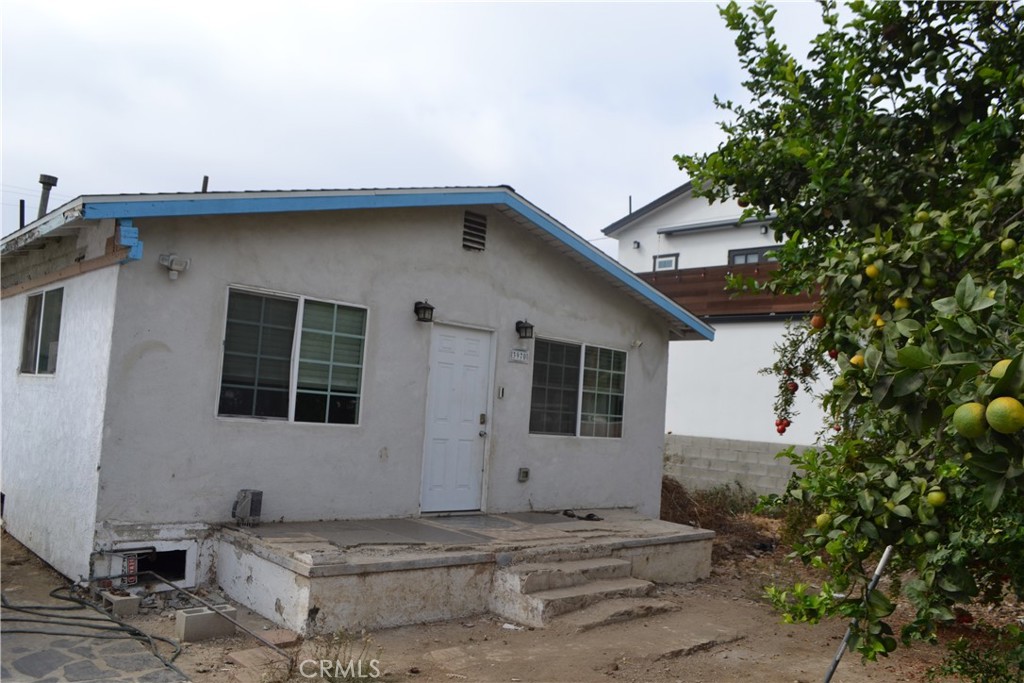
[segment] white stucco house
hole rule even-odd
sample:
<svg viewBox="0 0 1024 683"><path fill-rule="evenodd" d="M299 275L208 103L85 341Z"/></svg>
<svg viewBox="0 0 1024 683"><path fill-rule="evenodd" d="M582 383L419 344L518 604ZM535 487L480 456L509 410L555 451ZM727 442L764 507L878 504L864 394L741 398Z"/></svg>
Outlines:
<svg viewBox="0 0 1024 683"><path fill-rule="evenodd" d="M773 455L788 445L809 445L814 443L824 417L810 396L821 387L802 386L796 404L799 416L781 437L777 432L773 407L778 379L758 372L774 363L773 345L780 341L788 319L806 316L814 304L809 297L738 296L725 291L727 273L764 279L776 266L768 253L776 246L769 224L754 220L739 222L743 210L735 202L713 203L693 195L688 182L604 228L604 234L618 241L618 261L711 325L718 331L714 345L671 345L666 413L668 471L695 485L704 486L736 482L763 493L782 492L790 469Z"/></svg>
<svg viewBox="0 0 1024 683"><path fill-rule="evenodd" d="M0 240L2 263L2 486L7 531L73 580L118 573L110 549L153 546L187 587L210 568L210 529L231 519L239 490L261 490L264 522L415 517L434 513L626 508L657 517L662 463L669 340L711 340L714 329L510 189L498 187L333 191L329 190L80 196Z"/></svg>

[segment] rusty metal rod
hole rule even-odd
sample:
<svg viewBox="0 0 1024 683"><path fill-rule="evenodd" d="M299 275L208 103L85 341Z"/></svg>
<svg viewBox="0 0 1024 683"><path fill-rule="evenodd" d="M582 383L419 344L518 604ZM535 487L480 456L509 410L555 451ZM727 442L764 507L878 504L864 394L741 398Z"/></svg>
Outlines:
<svg viewBox="0 0 1024 683"><path fill-rule="evenodd" d="M217 610L215 606L203 599L150 570L145 570L132 574L124 574L106 577L98 577L86 580L87 583L95 583L101 581L109 581L126 578L130 576L148 575L153 577L177 591L195 600L248 634L286 659L291 667L294 663L291 655L262 637L234 619Z"/></svg>

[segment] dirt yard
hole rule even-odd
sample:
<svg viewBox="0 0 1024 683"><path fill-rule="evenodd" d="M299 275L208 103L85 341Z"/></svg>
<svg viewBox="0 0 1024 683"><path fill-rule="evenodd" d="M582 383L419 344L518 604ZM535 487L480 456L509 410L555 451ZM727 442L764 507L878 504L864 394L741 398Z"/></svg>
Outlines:
<svg viewBox="0 0 1024 683"><path fill-rule="evenodd" d="M772 521L755 518L737 531L720 535L717 543L715 568L710 579L693 584L659 586L658 598L676 604L675 611L577 632L566 623L539 630L520 629L487 615L453 621L386 630L371 634L366 659L376 659L381 681L416 681L575 682L706 681L812 682L822 680L846 627L845 623L834 622L816 626L784 625L761 598L762 585L795 577L801 570L786 559L784 551L774 546ZM175 663L197 683L257 683L283 679L266 668L258 672L231 663L232 654L259 645L252 638L238 637L186 645ZM926 670L941 661L940 649L924 645L909 650L901 649L887 660L864 666L856 655L845 655L834 681L923 681ZM62 579L4 533L2 586L9 600L43 594ZM155 606L128 621L149 633L173 637L173 604ZM299 659L334 659L340 653L328 651L322 639L303 644ZM240 608L240 620L261 634L274 626ZM317 680L296 674L292 680ZM352 646L358 651L364 644L357 640ZM366 677L374 673L367 662Z"/></svg>

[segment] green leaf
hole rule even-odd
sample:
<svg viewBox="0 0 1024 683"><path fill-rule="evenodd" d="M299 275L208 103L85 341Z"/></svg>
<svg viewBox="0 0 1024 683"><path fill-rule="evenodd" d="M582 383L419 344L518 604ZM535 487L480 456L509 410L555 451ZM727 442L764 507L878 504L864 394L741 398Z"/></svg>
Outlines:
<svg viewBox="0 0 1024 683"><path fill-rule="evenodd" d="M902 336L910 338L916 332L923 328L920 323L913 319L908 318L899 321L896 323L897 329Z"/></svg>
<svg viewBox="0 0 1024 683"><path fill-rule="evenodd" d="M906 505L901 504L895 506L892 511L892 513L900 517L907 518L912 518L913 514L912 510Z"/></svg>
<svg viewBox="0 0 1024 683"><path fill-rule="evenodd" d="M973 335L977 335L977 327L973 320L965 315L957 317L957 324L965 331L969 334Z"/></svg>
<svg viewBox="0 0 1024 683"><path fill-rule="evenodd" d="M932 306L940 313L950 316L956 313L958 309L957 299L951 297L947 297L932 302Z"/></svg>
<svg viewBox="0 0 1024 683"><path fill-rule="evenodd" d="M908 345L898 350L897 355L898 362L901 366L915 370L923 369L932 366L935 362L925 350L918 346Z"/></svg>
<svg viewBox="0 0 1024 683"><path fill-rule="evenodd" d="M920 389L926 382L926 377L923 373L910 371L902 371L895 376L895 380L893 386L893 394L897 397L902 397L913 393Z"/></svg>
<svg viewBox="0 0 1024 683"><path fill-rule="evenodd" d="M889 615L894 611L895 605L877 588L870 593L867 600L868 606L868 612L872 617L881 618Z"/></svg>
<svg viewBox="0 0 1024 683"><path fill-rule="evenodd" d="M882 352L877 348L873 346L868 346L865 350L864 354L865 362L865 368L872 374L876 374L883 358Z"/></svg>
<svg viewBox="0 0 1024 683"><path fill-rule="evenodd" d="M894 376L887 375L880 378L872 387L872 397L876 404L884 408L891 407L892 402L888 400L890 390L894 381Z"/></svg>
<svg viewBox="0 0 1024 683"><path fill-rule="evenodd" d="M1006 479L1002 478L986 483L983 492L982 499L987 509L992 512L996 509L1003 494L1005 489Z"/></svg>
<svg viewBox="0 0 1024 683"><path fill-rule="evenodd" d="M968 311L972 308L976 300L978 293L977 288L971 275L969 273L960 280L955 291L955 298L958 305L961 310Z"/></svg>

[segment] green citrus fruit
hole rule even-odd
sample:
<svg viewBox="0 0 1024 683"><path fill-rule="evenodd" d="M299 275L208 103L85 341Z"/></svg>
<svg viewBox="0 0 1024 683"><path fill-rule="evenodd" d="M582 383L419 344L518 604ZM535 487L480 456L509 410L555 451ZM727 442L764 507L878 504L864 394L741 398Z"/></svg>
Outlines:
<svg viewBox="0 0 1024 683"><path fill-rule="evenodd" d="M884 80L881 74L873 74L869 80L870 84L874 87L879 87L884 81Z"/></svg>
<svg viewBox="0 0 1024 683"><path fill-rule="evenodd" d="M830 514L826 513L821 513L816 517L815 524L819 530L823 530L827 528L831 524L832 518Z"/></svg>
<svg viewBox="0 0 1024 683"><path fill-rule="evenodd" d="M1000 243L1000 248L1002 252L1007 254L1011 253L1016 250L1017 246L1017 242L1012 238L1004 238Z"/></svg>
<svg viewBox="0 0 1024 683"><path fill-rule="evenodd" d="M893 307L898 310L901 309L905 309L909 308L910 304L909 300L904 297L898 297L894 302Z"/></svg>
<svg viewBox="0 0 1024 683"><path fill-rule="evenodd" d="M1005 374L1006 370L1011 363L1011 359L1005 359L996 363L992 368L989 374L992 378L1001 379Z"/></svg>
<svg viewBox="0 0 1024 683"><path fill-rule="evenodd" d="M928 530L924 535L924 541L930 546L934 546L938 544L941 539L940 533L934 530Z"/></svg>
<svg viewBox="0 0 1024 683"><path fill-rule="evenodd" d="M985 412L985 417L992 429L1003 434L1012 434L1024 428L1024 405L1014 397L999 397L990 402Z"/></svg>
<svg viewBox="0 0 1024 683"><path fill-rule="evenodd" d="M947 498L946 494L941 490L932 490L927 494L926 499L929 504L936 508L943 506L946 502Z"/></svg>
<svg viewBox="0 0 1024 683"><path fill-rule="evenodd" d="M982 404L975 402L971 402L962 405L955 410L953 417L953 424L956 431L962 436L966 438L977 438L983 435L987 429L987 425L985 419L985 408Z"/></svg>
<svg viewBox="0 0 1024 683"><path fill-rule="evenodd" d="M930 216L929 212L922 210L916 213L914 218L915 222L922 223L929 221Z"/></svg>

